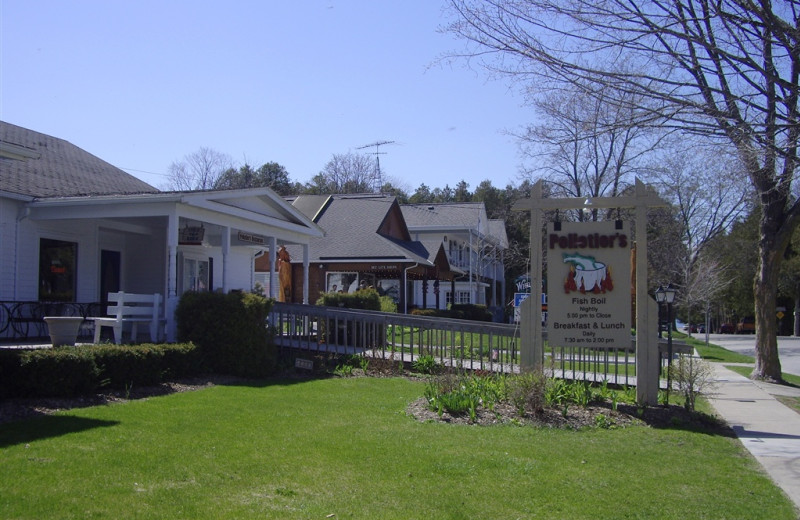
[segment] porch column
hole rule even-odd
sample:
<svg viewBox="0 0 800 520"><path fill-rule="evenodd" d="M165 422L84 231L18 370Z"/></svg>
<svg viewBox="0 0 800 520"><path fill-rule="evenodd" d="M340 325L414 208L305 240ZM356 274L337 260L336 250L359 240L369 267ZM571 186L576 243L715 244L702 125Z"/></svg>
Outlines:
<svg viewBox="0 0 800 520"><path fill-rule="evenodd" d="M309 244L302 244L303 258L303 282L302 303L307 305L309 297L309 262L310 264L309 255Z"/></svg>
<svg viewBox="0 0 800 520"><path fill-rule="evenodd" d="M504 263L505 251L501 249L500 254L500 267L501 265L500 274L501 294L500 299L501 306L505 311L505 307L507 303L506 298L506 283L504 267Z"/></svg>
<svg viewBox="0 0 800 520"><path fill-rule="evenodd" d="M175 321L175 311L178 303L177 284L177 259L179 220L177 212L173 212L168 215L167 234L167 284L165 302L166 335L168 342L176 342L176 337L177 325Z"/></svg>
<svg viewBox="0 0 800 520"><path fill-rule="evenodd" d="M223 293L227 294L230 288L229 279L229 265L230 239L231 227L223 227L222 232L221 248L222 250L222 287Z"/></svg>
<svg viewBox="0 0 800 520"><path fill-rule="evenodd" d="M276 287L278 283L276 273L277 251L276 237L269 237L269 262L270 266L269 275L269 298L275 299L277 294Z"/></svg>

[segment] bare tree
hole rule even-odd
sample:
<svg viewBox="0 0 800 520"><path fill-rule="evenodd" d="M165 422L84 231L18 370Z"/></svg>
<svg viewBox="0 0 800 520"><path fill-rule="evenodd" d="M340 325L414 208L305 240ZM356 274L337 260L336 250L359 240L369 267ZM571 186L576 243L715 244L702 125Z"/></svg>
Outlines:
<svg viewBox="0 0 800 520"><path fill-rule="evenodd" d="M174 162L169 166L168 183L168 189L175 190L196 190L213 189L219 179L226 171L234 168L234 160L229 156L206 147L201 147L196 151L185 156L183 160Z"/></svg>
<svg viewBox="0 0 800 520"><path fill-rule="evenodd" d="M692 323L692 313L695 307L699 304L707 316L711 303L734 279L729 267L713 256L705 254L692 259L686 258L681 259L681 273L682 281L678 294L681 302L685 305L687 313L687 323ZM691 336L691 327L689 331Z"/></svg>
<svg viewBox="0 0 800 520"><path fill-rule="evenodd" d="M635 103L621 106L605 102L602 92L594 96L585 96L583 89L571 87L563 90L554 90L532 101L539 118L539 123L529 126L523 134L517 136L524 154L535 161L536 166L525 173L531 178L537 172L552 183L554 195L570 197L599 197L617 196L628 186L632 185L634 172L659 141L659 133L634 124L635 119L630 112ZM578 220L597 220L601 216L595 208L592 212L576 212Z"/></svg>
<svg viewBox="0 0 800 520"><path fill-rule="evenodd" d="M306 186L306 191L310 193L370 193L379 192L381 188L380 183L381 177L376 167L376 161L367 155L349 152L345 154L334 154L331 159L325 166L322 171L313 178Z"/></svg>
<svg viewBox="0 0 800 520"><path fill-rule="evenodd" d="M629 96L649 101L637 115L637 124L677 129L681 132L726 140L735 149L758 196L761 211L758 267L754 281L756 325L756 361L753 378L781 379L775 320L778 280L783 254L800 219L800 202L791 197L797 163L800 134L798 107L800 68L800 4L795 0L780 2L775 8L769 0L669 0L665 2L637 2L626 0L448 0L453 19L446 29L461 38L467 47L452 56L465 57L498 74L507 75L536 90L580 86L588 96L602 91L609 103L624 106ZM622 58L627 67L617 66Z"/></svg>
<svg viewBox="0 0 800 520"><path fill-rule="evenodd" d="M740 161L722 146L688 146L683 142L672 142L670 147L665 147L663 157L651 169L650 179L658 186L660 195L674 205L683 230L683 236L690 258L690 263L699 256L711 240L730 229L733 223L742 217L752 198L752 188L747 181L747 176Z"/></svg>
<svg viewBox="0 0 800 520"><path fill-rule="evenodd" d="M680 281L680 297L687 309L687 319L691 322L692 306L703 301L707 310L713 298L732 282L723 264L704 253L713 239L729 231L734 223L739 220L748 206L752 192L741 164L736 156L728 153L724 146L687 146L686 142L682 140L664 147L664 157L652 169L651 178L659 188L661 196L672 203L679 226L684 247L671 251L672 256L677 258L675 278Z"/></svg>

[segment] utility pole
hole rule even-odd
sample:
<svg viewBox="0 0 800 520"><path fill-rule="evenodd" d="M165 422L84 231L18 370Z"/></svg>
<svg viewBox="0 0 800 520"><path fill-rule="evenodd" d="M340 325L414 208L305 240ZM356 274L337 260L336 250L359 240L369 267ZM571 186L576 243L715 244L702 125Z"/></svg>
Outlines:
<svg viewBox="0 0 800 520"><path fill-rule="evenodd" d="M379 155L388 153L386 152L380 152L379 148L383 145L392 144L396 141L389 141L385 140L383 141L378 141L363 146L357 147L358 150L368 148L375 147L375 152L368 152L376 156L376 180L379 191L383 186L383 182L382 175L380 167Z"/></svg>

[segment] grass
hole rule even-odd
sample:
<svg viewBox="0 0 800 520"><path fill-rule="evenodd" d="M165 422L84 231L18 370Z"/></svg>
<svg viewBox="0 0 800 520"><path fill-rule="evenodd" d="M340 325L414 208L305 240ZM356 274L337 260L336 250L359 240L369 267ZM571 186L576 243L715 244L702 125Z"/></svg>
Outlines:
<svg viewBox="0 0 800 520"><path fill-rule="evenodd" d="M477 518L666 519L707 518L796 519L794 508L734 438L702 432L634 427L623 429L555 430L513 426L475 427L419 422L405 415L406 404L422 395L425 383L403 379L339 378L245 386L224 386L115 405L72 410L55 415L0 426L0 518L68 518L208 518Z"/></svg>
<svg viewBox="0 0 800 520"><path fill-rule="evenodd" d="M701 357L710 362L737 363L753 363L754 357L733 352L713 344L706 345L705 341L702 341L679 332L673 332L673 338L681 340L696 349Z"/></svg>

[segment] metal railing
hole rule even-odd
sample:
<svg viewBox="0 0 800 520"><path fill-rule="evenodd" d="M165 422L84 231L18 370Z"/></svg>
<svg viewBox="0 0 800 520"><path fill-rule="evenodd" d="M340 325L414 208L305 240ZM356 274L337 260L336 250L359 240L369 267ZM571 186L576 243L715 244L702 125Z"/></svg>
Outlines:
<svg viewBox="0 0 800 520"><path fill-rule="evenodd" d="M507 372L519 365L519 328L513 325L419 316L329 307L282 303L276 302L271 310L271 323L276 329L275 339L281 348L392 359L401 362L413 362L421 356L431 356L446 366L476 370Z"/></svg>
<svg viewBox="0 0 800 520"><path fill-rule="evenodd" d="M48 336L48 330L43 318L47 316L80 316L85 317L103 315L104 311L103 303L97 302L86 303L70 302L9 301L8 301L0 301L0 340L29 340L45 338ZM79 338L85 338L93 336L91 326L82 327L79 333Z"/></svg>
<svg viewBox="0 0 800 520"><path fill-rule="evenodd" d="M519 327L512 325L418 316L339 308L282 303L276 302L271 310L271 323L275 328L275 340L282 349L298 349L302 351L358 355L388 359L411 363L425 355L433 356L437 362L450 367L508 373L519 371ZM635 339L629 345L588 348L550 347L545 344L543 366L555 377L635 386ZM682 352L688 347L675 341L675 353Z"/></svg>

